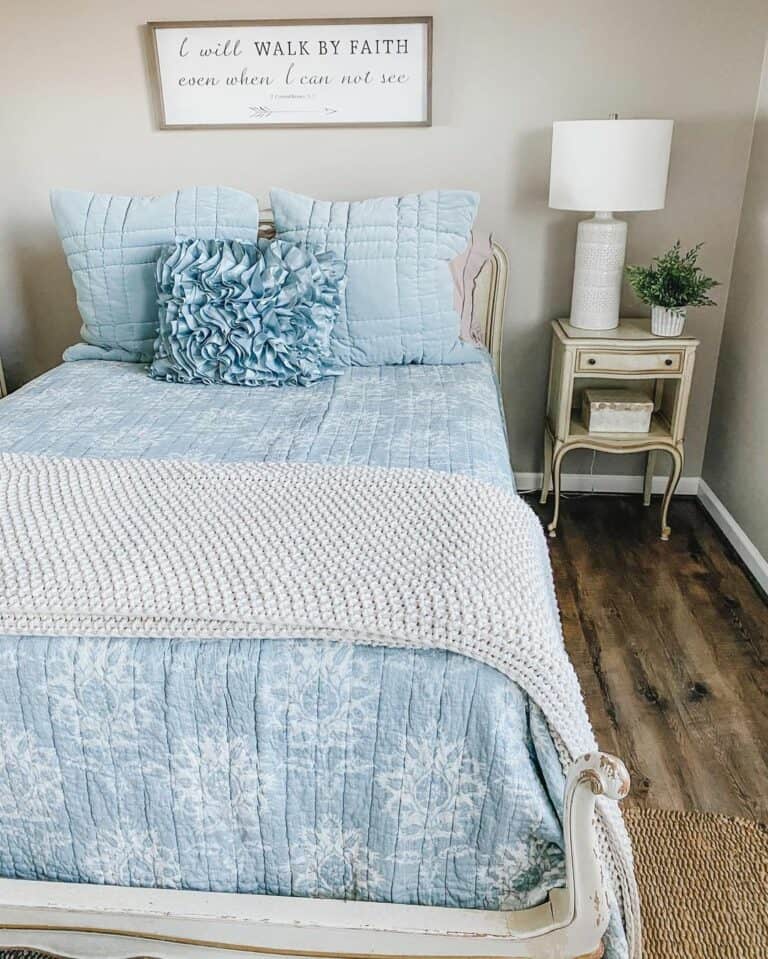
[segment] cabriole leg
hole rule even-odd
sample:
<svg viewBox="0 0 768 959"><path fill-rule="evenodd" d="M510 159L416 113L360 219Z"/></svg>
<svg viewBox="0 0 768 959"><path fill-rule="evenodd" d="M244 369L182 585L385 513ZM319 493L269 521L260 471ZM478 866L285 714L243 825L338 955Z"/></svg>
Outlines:
<svg viewBox="0 0 768 959"><path fill-rule="evenodd" d="M671 529L668 525L668 512L670 503L679 481L682 472L684 460L682 451L678 449L670 449L669 451L672 461L672 468L662 503L661 516L661 533L660 537L662 541L668 541L671 533Z"/></svg>
<svg viewBox="0 0 768 959"><path fill-rule="evenodd" d="M646 461L646 465L643 490L643 502L644 506L649 506L651 502L653 480L655 471L656 453L655 449L647 452Z"/></svg>
<svg viewBox="0 0 768 959"><path fill-rule="evenodd" d="M542 483L540 499L540 504L546 504L552 481L552 461L553 445L551 436L548 427L545 425L544 436L544 457L543 464Z"/></svg>
<svg viewBox="0 0 768 959"><path fill-rule="evenodd" d="M567 450L561 446L554 454L552 470L552 474L554 487L554 511L552 520L547 527L550 538L556 537L560 506L561 470L562 461Z"/></svg>

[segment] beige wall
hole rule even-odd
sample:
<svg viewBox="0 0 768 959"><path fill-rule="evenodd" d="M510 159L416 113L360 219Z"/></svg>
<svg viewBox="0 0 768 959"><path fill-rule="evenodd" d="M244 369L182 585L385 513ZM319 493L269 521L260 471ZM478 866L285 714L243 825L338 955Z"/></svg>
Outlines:
<svg viewBox="0 0 768 959"><path fill-rule="evenodd" d="M768 11L765 0L538 0L394 0L371 2L295 0L279 4L279 16L434 14L435 23L434 127L426 129L159 132L153 125L142 24L149 19L259 18L278 15L274 3L263 0L230 0L220 9L203 0L5 0L0 55L2 118L0 161L0 348L13 386L57 363L63 347L76 340L78 325L73 291L48 210L47 191L53 186L128 193L159 193L182 185L220 183L265 195L272 184L326 197L352 197L451 186L471 187L482 194L481 220L511 252L511 280L505 374L513 462L518 471L538 470L549 337L547 320L568 312L576 215L547 210L550 123L555 118L669 116L676 120L668 204L664 212L630 215L629 260L644 261L679 238L686 244L704 240L703 267L721 280L729 276L744 182ZM702 338L688 434L687 474L699 475L723 316L720 307L692 315L689 328ZM600 457L598 472L636 468L621 458Z"/></svg>
<svg viewBox="0 0 768 959"><path fill-rule="evenodd" d="M725 324L720 354L703 477L741 526L764 557L768 557L768 394L768 59L764 71Z"/></svg>

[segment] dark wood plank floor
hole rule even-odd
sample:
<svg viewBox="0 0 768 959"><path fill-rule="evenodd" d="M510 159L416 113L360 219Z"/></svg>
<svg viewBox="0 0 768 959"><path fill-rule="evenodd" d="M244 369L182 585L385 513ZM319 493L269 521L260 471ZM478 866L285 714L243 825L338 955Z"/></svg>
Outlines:
<svg viewBox="0 0 768 959"><path fill-rule="evenodd" d="M631 802L672 809L696 809L768 821L768 607L731 549L696 501L676 499L671 507L672 538L667 544L658 540L658 499L644 509L639 496L589 496L564 499L558 539L549 540L567 647L577 671L601 748L623 757L634 780ZM551 504L541 508L532 496L527 499L542 517L550 518Z"/></svg>

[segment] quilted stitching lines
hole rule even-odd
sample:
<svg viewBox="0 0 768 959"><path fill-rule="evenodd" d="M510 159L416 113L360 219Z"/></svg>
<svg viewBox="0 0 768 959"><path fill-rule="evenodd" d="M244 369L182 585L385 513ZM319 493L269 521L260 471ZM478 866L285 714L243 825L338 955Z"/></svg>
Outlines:
<svg viewBox="0 0 768 959"><path fill-rule="evenodd" d="M217 188L194 188L158 198L140 198L58 191L52 194L53 212L73 279L84 324L83 337L91 345L84 354L93 359L95 347L122 352L125 359L142 360L150 356L157 329L154 287L154 265L163 245L173 241L180 232L195 236L256 241L258 233L258 211L255 199L240 191ZM67 358L78 358L78 346L68 350ZM92 222L101 208L104 212L100 224ZM121 223L117 211L125 205Z"/></svg>
<svg viewBox="0 0 768 959"><path fill-rule="evenodd" d="M453 310L452 282L446 261L466 247L477 200L473 194L444 191L342 204L322 202L273 190L272 203L278 235L283 238L310 242L315 248L330 247L343 242L349 277L341 319L350 340L350 363L357 365L472 362L479 358L479 351L459 340L459 319ZM335 215L343 208L346 218Z"/></svg>

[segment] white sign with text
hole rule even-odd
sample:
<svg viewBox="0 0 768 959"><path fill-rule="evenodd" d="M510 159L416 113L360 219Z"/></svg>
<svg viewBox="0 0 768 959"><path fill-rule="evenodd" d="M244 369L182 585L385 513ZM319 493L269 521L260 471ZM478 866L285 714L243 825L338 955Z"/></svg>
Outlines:
<svg viewBox="0 0 768 959"><path fill-rule="evenodd" d="M238 126L429 125L431 121L431 17L378 20L324 20L163 23L148 23L154 38L163 128L206 126Z"/></svg>

